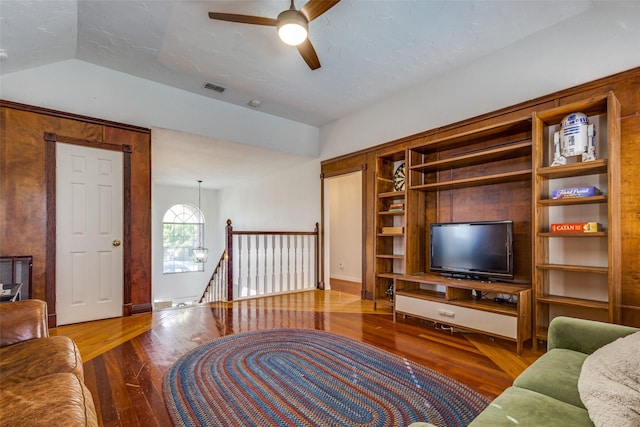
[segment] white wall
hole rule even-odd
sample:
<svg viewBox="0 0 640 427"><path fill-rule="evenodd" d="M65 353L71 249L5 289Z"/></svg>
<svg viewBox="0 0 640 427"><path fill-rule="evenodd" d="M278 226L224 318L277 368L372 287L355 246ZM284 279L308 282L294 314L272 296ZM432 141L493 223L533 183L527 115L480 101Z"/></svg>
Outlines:
<svg viewBox="0 0 640 427"><path fill-rule="evenodd" d="M321 159L330 158L466 119L636 67L640 65L640 1L601 2L586 12L540 33L533 35L466 66L398 93L349 116L320 128Z"/></svg>
<svg viewBox="0 0 640 427"><path fill-rule="evenodd" d="M204 272L195 272L172 274L163 274L163 250L162 245L163 217L166 211L173 205L184 203L198 206L198 197L197 180L194 180L194 187L180 187L160 185L154 185L152 195L152 294L153 301L171 301L175 304L189 302L198 301L224 249L224 228L219 228L218 209L218 191L201 189L200 207L205 217L205 227L204 246L210 250Z"/></svg>
<svg viewBox="0 0 640 427"><path fill-rule="evenodd" d="M330 269L329 277L344 280L362 283L362 172L357 172L328 179L328 193L325 197L329 204L329 217L327 221L330 235L330 249L328 254Z"/></svg>
<svg viewBox="0 0 640 427"><path fill-rule="evenodd" d="M281 171L254 181L249 182L230 188L220 190L219 200L220 212L219 217L221 225L225 224L227 219L231 219L235 230L277 230L312 231L316 223L320 221L320 163L316 160L304 161L290 169Z"/></svg>

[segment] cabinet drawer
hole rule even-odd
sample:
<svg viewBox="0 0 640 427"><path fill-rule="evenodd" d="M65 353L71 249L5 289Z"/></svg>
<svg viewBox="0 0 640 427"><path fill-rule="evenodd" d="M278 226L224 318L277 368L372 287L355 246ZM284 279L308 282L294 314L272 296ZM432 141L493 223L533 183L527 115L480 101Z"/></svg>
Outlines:
<svg viewBox="0 0 640 427"><path fill-rule="evenodd" d="M403 295L396 295L395 311L429 319L448 324L485 332L489 334L515 339L517 338L517 317L483 311L415 298L408 297Z"/></svg>

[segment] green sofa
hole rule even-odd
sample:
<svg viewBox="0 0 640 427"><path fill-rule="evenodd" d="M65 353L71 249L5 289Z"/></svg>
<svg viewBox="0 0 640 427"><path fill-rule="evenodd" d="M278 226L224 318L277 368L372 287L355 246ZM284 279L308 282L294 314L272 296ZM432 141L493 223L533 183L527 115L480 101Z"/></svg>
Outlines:
<svg viewBox="0 0 640 427"><path fill-rule="evenodd" d="M608 344L639 331L639 329L618 325L558 316L550 324L548 334L548 351L517 377L512 386L508 388L500 395L481 413L472 422L468 427L532 426L557 427L580 426L594 426L579 392L578 384L583 364L592 353ZM432 425L427 423L414 423L409 427L426 427ZM633 336L635 343L632 349L637 350L637 335ZM638 399L638 395L633 395L630 399ZM637 367L637 359L633 365Z"/></svg>

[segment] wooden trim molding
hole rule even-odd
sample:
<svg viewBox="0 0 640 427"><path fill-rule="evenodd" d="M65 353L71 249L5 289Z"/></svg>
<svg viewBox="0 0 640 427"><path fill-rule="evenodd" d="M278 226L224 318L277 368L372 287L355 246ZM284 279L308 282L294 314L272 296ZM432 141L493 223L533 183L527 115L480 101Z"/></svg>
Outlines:
<svg viewBox="0 0 640 427"><path fill-rule="evenodd" d="M57 326L56 305L56 289L55 285L56 273L56 170L56 143L55 134L49 133L44 133L45 146L46 207L46 257L45 262L46 266L45 277L45 294L48 310L48 327L52 328Z"/></svg>
<svg viewBox="0 0 640 427"><path fill-rule="evenodd" d="M330 172L326 172L322 173L320 177L321 179L330 178L334 177L362 171L364 171L367 169L367 165L368 164L365 163L361 164L361 165L343 169L336 171Z"/></svg>
<svg viewBox="0 0 640 427"><path fill-rule="evenodd" d="M123 155L123 247L123 305L123 315L127 316L131 315L133 311L132 302L132 293L131 268L132 252L131 225L132 221L131 194L131 170L132 172L131 160L132 148L128 145L122 145ZM150 302L148 311L152 310Z"/></svg>
<svg viewBox="0 0 640 427"><path fill-rule="evenodd" d="M74 120L92 124L102 125L114 128L137 132L148 134L150 134L151 130L147 128L136 126L105 120L95 118L67 112L39 107L31 105L0 99L0 107L5 107L38 114L43 114L59 118Z"/></svg>
<svg viewBox="0 0 640 427"><path fill-rule="evenodd" d="M134 313L139 313L152 310L151 303L132 306L131 299L131 162L132 146L116 144L101 141L87 140L60 135L50 132L45 132L44 137L46 154L45 163L46 185L47 236L46 241L47 250L46 265L45 292L48 309L48 323L50 328L57 327L56 300L56 164L56 144L59 142L100 149L123 152L123 311L123 316L128 316Z"/></svg>
<svg viewBox="0 0 640 427"><path fill-rule="evenodd" d="M367 238L367 197L367 174L365 173L366 167L366 163L362 165L361 184L361 219L362 223L361 236L361 244L364 249L362 252L361 267L361 285L362 285L360 294L362 299L366 299L367 296L365 282L366 284L367 264L366 244Z"/></svg>
<svg viewBox="0 0 640 427"><path fill-rule="evenodd" d="M134 314L148 313L152 311L153 307L151 303L147 303L143 304L128 304L130 313L126 316Z"/></svg>

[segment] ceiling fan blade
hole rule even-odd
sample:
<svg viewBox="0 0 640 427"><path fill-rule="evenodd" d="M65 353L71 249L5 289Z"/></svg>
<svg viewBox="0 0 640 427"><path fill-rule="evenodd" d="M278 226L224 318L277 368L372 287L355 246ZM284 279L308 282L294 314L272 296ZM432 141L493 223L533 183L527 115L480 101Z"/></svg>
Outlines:
<svg viewBox="0 0 640 427"><path fill-rule="evenodd" d="M236 14L224 13L209 12L209 18L217 20L258 25L271 26L275 27L277 23L276 19L270 18Z"/></svg>
<svg viewBox="0 0 640 427"><path fill-rule="evenodd" d="M308 37L304 42L297 46L297 48L303 58L309 67L313 70L320 68L320 63L317 55L314 48L311 43Z"/></svg>
<svg viewBox="0 0 640 427"><path fill-rule="evenodd" d="M309 0L300 10L305 16L309 22L315 19L327 11L339 2L341 0Z"/></svg>

